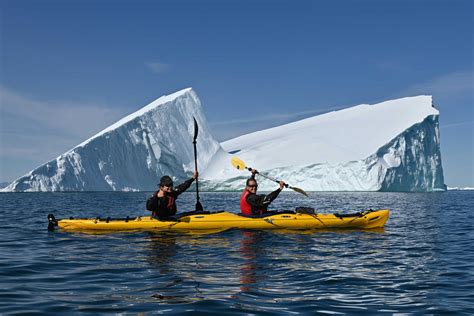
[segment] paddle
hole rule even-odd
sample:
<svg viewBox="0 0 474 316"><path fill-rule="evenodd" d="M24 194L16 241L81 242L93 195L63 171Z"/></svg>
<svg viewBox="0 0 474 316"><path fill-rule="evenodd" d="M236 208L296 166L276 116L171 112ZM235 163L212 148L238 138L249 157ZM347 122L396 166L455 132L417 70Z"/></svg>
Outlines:
<svg viewBox="0 0 474 316"><path fill-rule="evenodd" d="M250 171L253 169L251 168L246 166L244 162L240 159L236 157L231 158L231 163L236 169L241 170L246 169ZM309 195L303 190L299 188L295 187L293 187L285 183L285 187L291 189L308 197ZM281 182L278 180L263 174L256 172L261 176L277 183Z"/></svg>
<svg viewBox="0 0 474 316"><path fill-rule="evenodd" d="M193 138L194 154L195 169L196 173L198 171L197 162L197 154L196 141L198 134L198 125L196 120L193 116L194 124L194 140ZM200 202L199 193L198 182L198 178L196 178L196 201L197 199L196 206L196 211L203 211L203 207Z"/></svg>

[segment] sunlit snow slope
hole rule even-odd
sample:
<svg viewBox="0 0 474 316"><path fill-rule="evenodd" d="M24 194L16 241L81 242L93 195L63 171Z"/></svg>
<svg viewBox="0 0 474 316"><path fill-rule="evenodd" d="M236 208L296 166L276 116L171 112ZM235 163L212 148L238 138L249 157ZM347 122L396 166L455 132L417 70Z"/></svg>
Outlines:
<svg viewBox="0 0 474 316"><path fill-rule="evenodd" d="M289 183L311 191L426 191L445 190L440 151L438 112L432 105L432 96L417 96L388 101L372 105L360 105L241 136L221 144L226 151L239 157L249 165L276 178L283 179ZM208 178L227 179L224 184L219 184L229 189L242 187L242 177L228 165L229 156L221 155L216 157L207 172ZM274 189L276 184L262 179L259 184L262 189Z"/></svg>

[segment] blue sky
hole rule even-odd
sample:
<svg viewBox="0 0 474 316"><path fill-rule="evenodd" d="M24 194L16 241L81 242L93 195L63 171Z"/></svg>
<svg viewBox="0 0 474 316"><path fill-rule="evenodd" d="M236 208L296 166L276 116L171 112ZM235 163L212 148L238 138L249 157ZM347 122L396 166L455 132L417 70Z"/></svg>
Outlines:
<svg viewBox="0 0 474 316"><path fill-rule="evenodd" d="M431 94L440 113L441 149L446 185L451 186L474 187L474 155L473 2L457 0L343 1L136 1L87 0L50 1L0 0L0 95L1 99L0 182L13 180L66 151L121 118L163 95L192 86L200 97L207 118L218 140L224 140L246 133L349 106L421 94Z"/></svg>

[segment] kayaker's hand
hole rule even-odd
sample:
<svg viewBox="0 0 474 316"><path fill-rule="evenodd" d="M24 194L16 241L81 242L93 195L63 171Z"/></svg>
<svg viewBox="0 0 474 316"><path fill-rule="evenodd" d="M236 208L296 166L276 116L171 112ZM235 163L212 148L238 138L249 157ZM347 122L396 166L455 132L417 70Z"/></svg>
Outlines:
<svg viewBox="0 0 474 316"><path fill-rule="evenodd" d="M251 170L252 175L254 175L258 173L259 172L255 169L251 169Z"/></svg>
<svg viewBox="0 0 474 316"><path fill-rule="evenodd" d="M199 175L200 174L196 171L195 171L192 178L195 179L197 179Z"/></svg>
<svg viewBox="0 0 474 316"><path fill-rule="evenodd" d="M285 186L285 182L283 181L281 181L279 182L280 190L284 190L283 189Z"/></svg>

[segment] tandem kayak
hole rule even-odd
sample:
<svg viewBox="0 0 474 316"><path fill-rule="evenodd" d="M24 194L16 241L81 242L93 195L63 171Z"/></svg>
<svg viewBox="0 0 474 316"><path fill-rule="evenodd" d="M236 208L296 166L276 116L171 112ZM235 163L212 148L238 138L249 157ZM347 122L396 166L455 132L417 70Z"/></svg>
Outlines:
<svg viewBox="0 0 474 316"><path fill-rule="evenodd" d="M389 210L383 210L370 210L353 214L312 214L289 211L276 212L265 217L245 217L237 214L224 211L214 212L191 212L185 213L175 220L161 220L148 216L114 219L110 218L68 219L55 219L53 214L48 215L49 224L47 229L54 230L56 226L61 230L67 231L90 232L135 231L194 231L222 231L233 228L240 229L266 230L273 229L303 230L345 228L362 229L383 228L389 217Z"/></svg>

